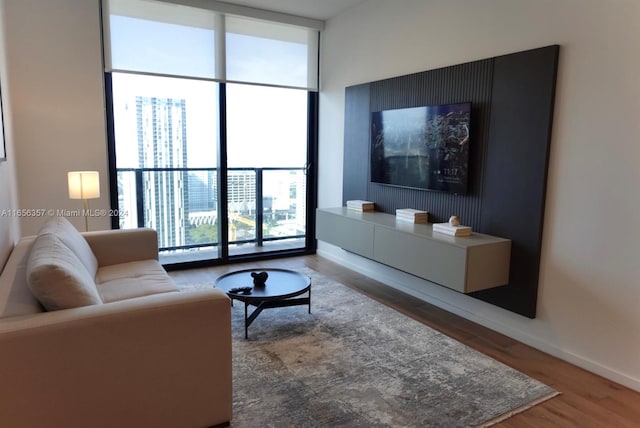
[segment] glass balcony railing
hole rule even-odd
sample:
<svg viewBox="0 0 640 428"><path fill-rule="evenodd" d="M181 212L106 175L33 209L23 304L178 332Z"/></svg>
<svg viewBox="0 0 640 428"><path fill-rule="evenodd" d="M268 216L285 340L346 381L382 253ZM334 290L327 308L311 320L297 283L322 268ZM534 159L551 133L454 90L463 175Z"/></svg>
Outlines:
<svg viewBox="0 0 640 428"><path fill-rule="evenodd" d="M217 168L117 168L119 222L120 228L148 227L157 230L160 252L177 252L198 249L214 249L220 245L218 222L226 216L229 246L252 245L260 248L267 242L287 240L304 240L306 232L306 177L304 168L229 168L227 175L227 216L219 215L219 188Z"/></svg>

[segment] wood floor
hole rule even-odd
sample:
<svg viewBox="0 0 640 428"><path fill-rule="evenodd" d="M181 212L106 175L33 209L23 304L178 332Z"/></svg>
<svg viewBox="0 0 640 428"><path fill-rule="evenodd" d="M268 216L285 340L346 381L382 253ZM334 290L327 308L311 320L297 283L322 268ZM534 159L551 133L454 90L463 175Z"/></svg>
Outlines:
<svg viewBox="0 0 640 428"><path fill-rule="evenodd" d="M349 287L359 291L451 337L560 391L560 395L494 426L511 428L570 427L588 428L593 427L640 427L640 393L593 374L486 328L424 302L318 256L306 256L256 263L249 265L231 265L205 269L211 273L218 274L243 268L274 267L294 269L306 266Z"/></svg>

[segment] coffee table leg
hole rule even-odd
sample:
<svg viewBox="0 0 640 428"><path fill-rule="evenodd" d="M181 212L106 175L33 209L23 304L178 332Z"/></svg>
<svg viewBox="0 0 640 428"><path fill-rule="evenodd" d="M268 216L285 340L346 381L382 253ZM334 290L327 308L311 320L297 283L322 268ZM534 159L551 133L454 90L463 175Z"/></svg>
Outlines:
<svg viewBox="0 0 640 428"><path fill-rule="evenodd" d="M245 339L248 339L248 304L249 303L245 302L244 313L245 311Z"/></svg>
<svg viewBox="0 0 640 428"><path fill-rule="evenodd" d="M308 293L308 297L306 298L292 299L290 298L282 300L272 301L261 301L252 312L250 316L248 313L249 302L244 301L245 322L245 339L248 339L248 328L264 309L271 308L294 306L308 304L308 313L311 314L311 289L309 286Z"/></svg>
<svg viewBox="0 0 640 428"><path fill-rule="evenodd" d="M282 305L276 303L271 305L267 302L262 302L254 309L250 315L248 315L248 309L249 303L245 303L245 339L248 339L248 328L263 310L270 307L278 307Z"/></svg>

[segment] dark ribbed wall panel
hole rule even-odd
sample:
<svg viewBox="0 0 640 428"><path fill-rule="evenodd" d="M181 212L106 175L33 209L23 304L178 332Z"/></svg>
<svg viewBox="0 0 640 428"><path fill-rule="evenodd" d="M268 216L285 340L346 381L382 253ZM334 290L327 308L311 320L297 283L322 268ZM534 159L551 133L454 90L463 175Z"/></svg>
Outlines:
<svg viewBox="0 0 640 428"><path fill-rule="evenodd" d="M343 196L344 200L366 199L368 181L368 175L362 172L369 170L369 146L365 144L345 144L344 151L343 180ZM346 88L345 97L345 123L351 124L345 127L345 142L358 142L368 140L369 136L369 121L370 113L369 109L370 89L370 84L364 84Z"/></svg>
<svg viewBox="0 0 640 428"><path fill-rule="evenodd" d="M475 297L504 307L506 302L511 306L517 306L522 312L535 313L537 293L548 165L558 56L558 47L540 49L499 57L495 60L491 118L490 150L485 163L485 186L487 190L483 194L483 206L480 230L488 234L508 237L512 240L510 286L476 292Z"/></svg>
<svg viewBox="0 0 640 428"><path fill-rule="evenodd" d="M492 88L492 68L493 60L484 60L385 80L371 83L370 112L401 108L464 102L472 102L469 180L469 192L465 195L455 195L441 192L402 188L374 183L367 180L367 191L363 199L375 201L377 210L395 214L395 208L415 208L429 211L431 222L446 221L452 215L459 215L464 223L477 230L480 225L482 168L489 125L488 107L490 103Z"/></svg>
<svg viewBox="0 0 640 428"><path fill-rule="evenodd" d="M344 200L361 199L375 201L377 210L393 214L396 208L410 207L429 211L431 222L446 221L450 215L458 215L476 231L511 239L512 247L509 285L473 293L474 297L531 318L535 317L549 148L552 121L559 46L550 46L504 56L387 79L347 88L345 120ZM389 186L370 182L369 159L370 138L369 131L371 112L392 109L452 103L472 102L469 180L468 195L459 195Z"/></svg>

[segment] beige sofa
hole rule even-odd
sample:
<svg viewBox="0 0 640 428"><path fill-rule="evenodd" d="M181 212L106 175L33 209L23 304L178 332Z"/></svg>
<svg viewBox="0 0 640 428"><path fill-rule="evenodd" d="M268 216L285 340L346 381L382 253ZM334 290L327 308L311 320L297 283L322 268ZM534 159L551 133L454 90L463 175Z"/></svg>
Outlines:
<svg viewBox="0 0 640 428"><path fill-rule="evenodd" d="M0 426L16 428L27 427L203 427L229 424L232 406L230 302L225 294L215 289L179 292L159 262L156 232L148 229L103 231L80 234L64 219L52 219L36 237L25 238L16 245L0 276Z"/></svg>

